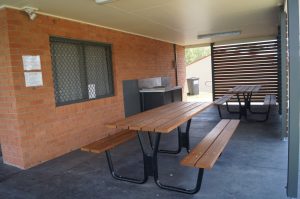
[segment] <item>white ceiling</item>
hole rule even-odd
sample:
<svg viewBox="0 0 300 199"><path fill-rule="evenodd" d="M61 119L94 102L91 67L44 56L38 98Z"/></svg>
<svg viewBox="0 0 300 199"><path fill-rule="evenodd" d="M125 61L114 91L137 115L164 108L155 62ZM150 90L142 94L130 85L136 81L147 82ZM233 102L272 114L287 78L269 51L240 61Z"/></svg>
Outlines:
<svg viewBox="0 0 300 199"><path fill-rule="evenodd" d="M261 38L267 38L274 37L277 33L279 6L283 4L283 0L115 0L114 2L103 5L98 5L92 0L0 0L0 6L9 6L19 8L26 6L38 8L40 12L90 23L161 40L183 45L199 45L214 42L222 42L232 40L242 40L260 37ZM236 30L241 30L242 34L238 36L232 36L220 37L212 39L204 39L198 40L196 35Z"/></svg>

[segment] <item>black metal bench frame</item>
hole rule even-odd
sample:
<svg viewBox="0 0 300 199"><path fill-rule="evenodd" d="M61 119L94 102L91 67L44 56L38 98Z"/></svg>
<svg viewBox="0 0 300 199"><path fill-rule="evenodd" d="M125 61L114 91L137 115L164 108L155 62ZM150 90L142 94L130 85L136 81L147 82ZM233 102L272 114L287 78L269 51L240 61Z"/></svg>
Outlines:
<svg viewBox="0 0 300 199"><path fill-rule="evenodd" d="M223 119L221 111L221 108L220 107L224 104L222 103L223 104L216 103L216 100L213 102L217 105L218 109L218 112L221 119ZM238 112L230 111L229 108L228 102L232 97L232 96L225 101L226 104L226 108L229 113L240 113ZM225 95L217 99L218 100L222 99L223 98L227 96Z"/></svg>
<svg viewBox="0 0 300 199"><path fill-rule="evenodd" d="M254 114L260 114L265 115L265 119L261 120L257 120L257 122L264 122L268 120L269 118L270 113L271 109L271 106L275 105L274 106L277 104L273 104L269 101L267 105L265 104L261 106L267 106L267 110L263 112L259 112L255 111L252 110L250 106L249 111ZM277 97L274 95L266 95L265 98L266 100L266 97L270 96L274 96Z"/></svg>
<svg viewBox="0 0 300 199"><path fill-rule="evenodd" d="M126 142L123 142L118 145L110 148L110 149L105 150L105 153L109 169L112 176L115 179L122 181L130 182L131 183L142 184L146 182L148 178L147 169L147 165L149 165L148 161L144 154L143 153L144 170L144 174L143 178L139 179L125 176L117 173L114 167L113 161L111 155L110 150ZM139 140L140 146L142 146L140 138Z"/></svg>

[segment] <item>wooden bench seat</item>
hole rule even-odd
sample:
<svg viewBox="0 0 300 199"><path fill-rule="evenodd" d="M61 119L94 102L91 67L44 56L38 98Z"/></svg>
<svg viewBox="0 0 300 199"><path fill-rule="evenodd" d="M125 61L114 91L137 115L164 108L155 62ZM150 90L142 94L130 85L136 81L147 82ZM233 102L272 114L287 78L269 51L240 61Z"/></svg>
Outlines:
<svg viewBox="0 0 300 199"><path fill-rule="evenodd" d="M113 163L110 152L110 150L119 145L135 138L137 132L132 130L123 130L115 134L111 135L85 146L80 149L83 151L95 153L100 153L105 152L110 172L113 178L124 181L140 184L146 182L147 178L145 174L143 178L141 179L137 179L129 177L125 177L124 175L120 175L115 171Z"/></svg>
<svg viewBox="0 0 300 199"><path fill-rule="evenodd" d="M264 112L259 112L259 114L263 114L265 115L265 119L261 120L257 120L260 122L263 122L268 120L270 113L271 108L272 106L276 106L276 95L266 95L264 99L264 106L267 106L267 110Z"/></svg>
<svg viewBox="0 0 300 199"><path fill-rule="evenodd" d="M219 98L214 101L214 104L221 105L229 101L233 96L232 94L227 94Z"/></svg>
<svg viewBox="0 0 300 199"><path fill-rule="evenodd" d="M217 160L220 156L239 124L240 120L223 119L206 135L194 149L181 160L181 165L191 167L198 169L196 184L194 188L190 189L163 184L157 179L156 182L161 188L173 191L189 194L195 194L200 190L204 173L204 169L211 169L214 165Z"/></svg>
<svg viewBox="0 0 300 199"><path fill-rule="evenodd" d="M111 149L123 143L135 138L136 136L136 131L128 130L124 130L112 135L111 135L85 146L80 149L83 151L84 151L96 153L101 153Z"/></svg>
<svg viewBox="0 0 300 199"><path fill-rule="evenodd" d="M222 116L220 106L224 104L225 102L226 104L228 112L229 110L228 106L228 102L233 96L233 94L227 94L215 100L214 103L215 104L218 106L218 112L221 119L222 119Z"/></svg>
<svg viewBox="0 0 300 199"><path fill-rule="evenodd" d="M276 96L274 95L266 95L264 99L264 105L268 105L266 106L272 105L276 105Z"/></svg>
<svg viewBox="0 0 300 199"><path fill-rule="evenodd" d="M214 165L217 160L229 141L239 124L240 120L234 120L222 119L216 126L212 131L205 136L205 137L181 162L182 165L187 166L205 169L211 169Z"/></svg>

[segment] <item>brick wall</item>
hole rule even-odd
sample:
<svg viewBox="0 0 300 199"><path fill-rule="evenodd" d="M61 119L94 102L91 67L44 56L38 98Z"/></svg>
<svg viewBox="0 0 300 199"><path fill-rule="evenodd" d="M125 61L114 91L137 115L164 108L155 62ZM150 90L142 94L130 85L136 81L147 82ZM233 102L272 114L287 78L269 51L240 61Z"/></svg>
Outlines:
<svg viewBox="0 0 300 199"><path fill-rule="evenodd" d="M0 12L0 141L4 160L9 160L9 164L21 167L21 165L24 165L23 152L21 146L21 136L19 126L20 121L17 118L16 102L15 89L16 88L13 76L13 68L11 62L11 55L9 47L10 43L8 35L8 30L9 26L6 19L7 19L6 14L8 13L3 8Z"/></svg>
<svg viewBox="0 0 300 199"><path fill-rule="evenodd" d="M115 132L104 127L104 124L124 117L122 87L122 80L161 76L170 76L175 85L175 71L172 65L174 58L172 44L129 34L71 21L52 17L39 15L34 21L30 21L27 16L21 11L10 9L0 10L1 29L0 46L1 53L0 62L0 74L6 77L6 81L0 79L1 106L1 122L10 120L10 124L1 125L0 132L5 162L23 168L28 168L66 153ZM77 39L112 43L112 49L115 92L115 96L91 101L58 107L55 106L51 59L49 45L49 39L51 35ZM44 86L35 88L25 88L22 61L22 55L41 55L41 60ZM185 77L184 56L184 48L177 45L179 84L183 85Z"/></svg>

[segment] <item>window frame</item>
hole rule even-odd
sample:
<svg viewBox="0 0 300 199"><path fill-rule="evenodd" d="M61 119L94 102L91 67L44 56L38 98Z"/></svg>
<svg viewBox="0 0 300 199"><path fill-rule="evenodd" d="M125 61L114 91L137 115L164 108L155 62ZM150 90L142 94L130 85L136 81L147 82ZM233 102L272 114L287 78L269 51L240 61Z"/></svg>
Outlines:
<svg viewBox="0 0 300 199"><path fill-rule="evenodd" d="M76 39L57 36L50 36L49 39L50 54L52 70L53 85L54 91L54 95L56 107L57 107L79 103L96 100L115 96L114 77L114 70L112 56L112 44L110 43L99 42L91 41ZM73 100L65 102L59 102L57 101L56 92L56 72L54 68L55 67L53 63L56 61L53 57L52 54L52 50L53 50L51 46L52 42L69 43L78 45L84 48L84 46L89 46L104 47L107 54L106 54L108 69L108 77L111 91L110 93L105 95L97 96L94 98L88 99L90 98L85 98L77 100ZM86 79L85 84L88 85L87 67L86 63L81 67L83 67L85 79ZM84 63L86 58L83 52L83 55ZM81 93L87 92L88 94L88 88L86 88L86 90ZM83 74L78 74L81 75Z"/></svg>

